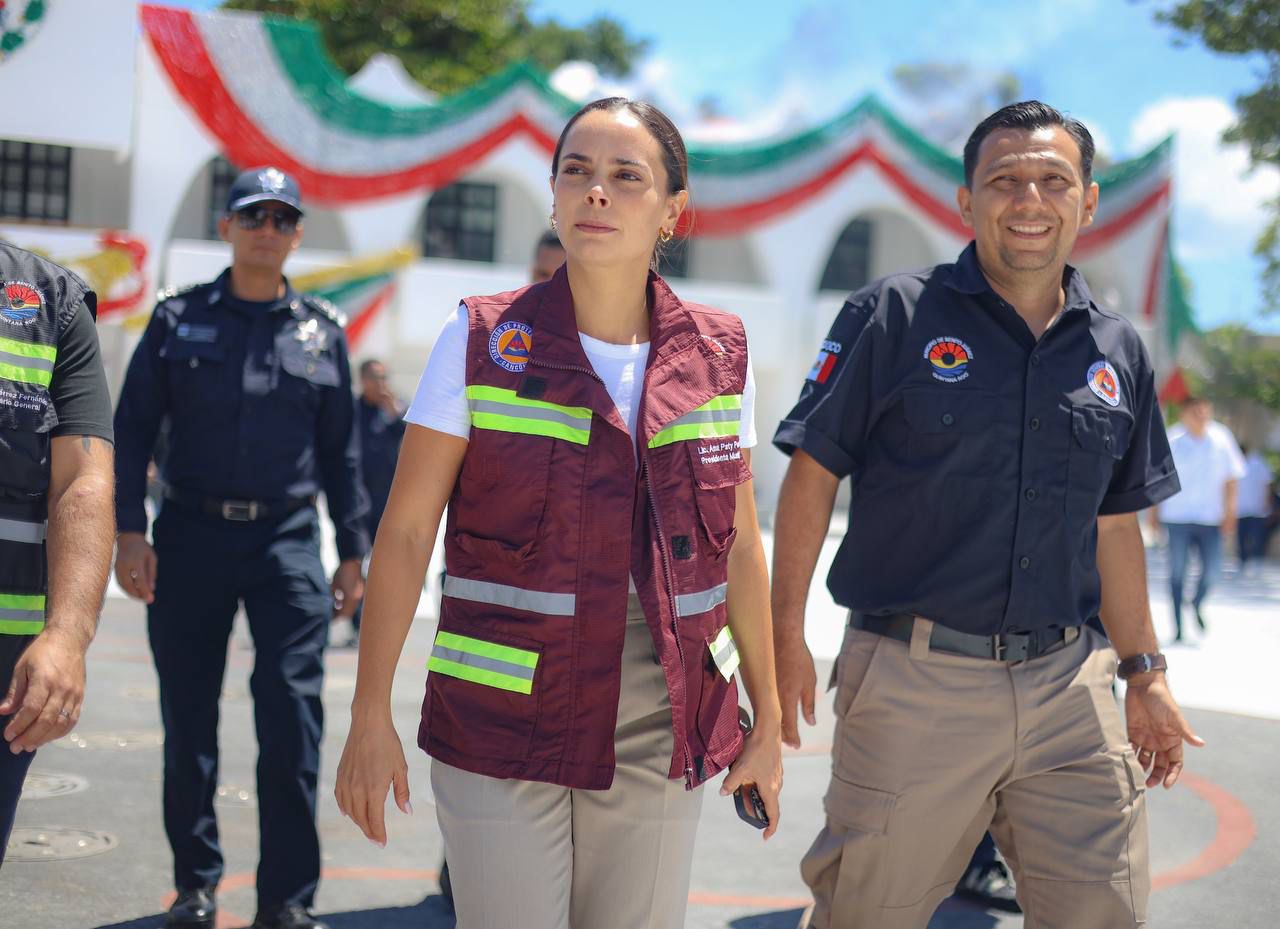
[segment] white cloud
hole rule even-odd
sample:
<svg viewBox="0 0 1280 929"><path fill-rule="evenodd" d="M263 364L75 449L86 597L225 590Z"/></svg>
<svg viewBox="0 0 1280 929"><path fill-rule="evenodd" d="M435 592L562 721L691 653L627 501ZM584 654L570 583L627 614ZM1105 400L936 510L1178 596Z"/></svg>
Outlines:
<svg viewBox="0 0 1280 929"><path fill-rule="evenodd" d="M1171 133L1176 133L1174 164L1175 201L1178 212L1178 242L1196 257L1233 257L1248 252L1266 219L1265 202L1280 193L1280 170L1264 167L1250 173L1248 154L1243 144L1224 145L1220 135L1237 118L1231 105L1218 97L1165 98L1142 109L1131 125L1129 147L1134 154L1145 151Z"/></svg>

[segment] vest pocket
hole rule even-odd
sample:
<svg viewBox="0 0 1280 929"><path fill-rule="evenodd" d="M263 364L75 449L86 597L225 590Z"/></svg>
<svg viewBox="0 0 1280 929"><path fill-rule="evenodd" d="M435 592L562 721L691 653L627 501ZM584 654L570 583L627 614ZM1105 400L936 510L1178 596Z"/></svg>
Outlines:
<svg viewBox="0 0 1280 929"><path fill-rule="evenodd" d="M436 636L428 666L425 720L428 744L437 742L465 756L506 761L523 761L529 757L541 700L539 685L542 645L532 640L478 629L472 636L446 619Z"/></svg>
<svg viewBox="0 0 1280 929"><path fill-rule="evenodd" d="M704 549L714 560L720 561L726 556L736 535L734 524L736 509L736 487L751 479L751 473L739 450L737 457L717 461L718 455L705 453L699 448L700 442L692 441L685 443L692 480L695 504L706 541Z"/></svg>
<svg viewBox="0 0 1280 929"><path fill-rule="evenodd" d="M469 445L458 481L467 505L457 507L456 539L461 548L478 559L494 558L505 563L520 563L535 556L547 502L553 452L557 440L542 436L517 436L473 428Z"/></svg>

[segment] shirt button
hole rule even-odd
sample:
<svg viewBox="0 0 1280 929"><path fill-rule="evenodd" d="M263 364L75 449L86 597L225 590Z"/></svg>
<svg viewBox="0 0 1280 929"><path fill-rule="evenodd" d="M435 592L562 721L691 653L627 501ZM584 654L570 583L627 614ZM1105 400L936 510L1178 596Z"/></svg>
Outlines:
<svg viewBox="0 0 1280 929"><path fill-rule="evenodd" d="M1024 496L1027 501L1034 501L1038 495L1037 491L1033 488L1028 488L1025 492Z"/></svg>
<svg viewBox="0 0 1280 929"><path fill-rule="evenodd" d="M1033 417L1030 421L1029 426L1032 431L1038 431L1040 427L1040 422L1039 418Z"/></svg>
<svg viewBox="0 0 1280 929"><path fill-rule="evenodd" d="M1019 567L1024 570L1030 567L1030 559L1024 555L1019 561Z"/></svg>
<svg viewBox="0 0 1280 929"><path fill-rule="evenodd" d="M1030 359L1031 364L1034 366L1038 366L1042 363L1039 355L1033 354Z"/></svg>
<svg viewBox="0 0 1280 929"><path fill-rule="evenodd" d="M199 367L199 359L194 357L189 360L189 367L193 369Z"/></svg>
<svg viewBox="0 0 1280 929"><path fill-rule="evenodd" d="M954 418L953 414L949 413L944 413L941 417L942 424L946 426L950 426L954 424Z"/></svg>

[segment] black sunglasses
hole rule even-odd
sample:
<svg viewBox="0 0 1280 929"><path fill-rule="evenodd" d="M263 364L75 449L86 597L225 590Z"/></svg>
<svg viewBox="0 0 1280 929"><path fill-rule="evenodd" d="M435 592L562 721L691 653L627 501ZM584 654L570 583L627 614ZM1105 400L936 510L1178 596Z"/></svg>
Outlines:
<svg viewBox="0 0 1280 929"><path fill-rule="evenodd" d="M295 231L302 215L293 209L273 210L261 205L251 205L234 213L237 224L243 230L255 230L262 227L270 217L275 228L279 233L287 235Z"/></svg>

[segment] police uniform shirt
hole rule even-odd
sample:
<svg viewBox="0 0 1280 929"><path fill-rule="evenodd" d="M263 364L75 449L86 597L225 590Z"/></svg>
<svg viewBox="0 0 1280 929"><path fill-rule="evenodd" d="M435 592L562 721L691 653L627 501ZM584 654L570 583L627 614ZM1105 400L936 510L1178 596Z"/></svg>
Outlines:
<svg viewBox="0 0 1280 929"><path fill-rule="evenodd" d="M159 303L130 363L116 413L117 517L120 532L145 532L145 473L162 421L169 421L162 476L170 487L216 499L283 502L324 492L336 529L337 548L342 559L362 557L370 547L364 522L369 505L359 478L359 442L345 336L337 312L325 302L299 294L287 284L281 299L260 303L238 300L230 292L229 271L216 280L170 296Z"/></svg>
<svg viewBox="0 0 1280 929"><path fill-rule="evenodd" d="M795 407L781 424L773 441L785 454L801 448L834 475L852 478L849 526L827 582L837 603L869 614L914 613L963 632L983 635L1077 625L1098 614L1101 585L1095 561L1097 516L1139 511L1177 492L1179 485L1155 393L1153 370L1141 340L1125 319L1096 305L1081 274L1069 266L1064 273L1065 308L1038 342L1014 309L994 292L982 274L972 242L955 263L883 279L850 296L831 329Z"/></svg>

